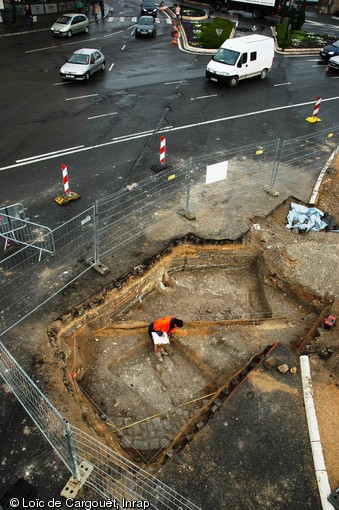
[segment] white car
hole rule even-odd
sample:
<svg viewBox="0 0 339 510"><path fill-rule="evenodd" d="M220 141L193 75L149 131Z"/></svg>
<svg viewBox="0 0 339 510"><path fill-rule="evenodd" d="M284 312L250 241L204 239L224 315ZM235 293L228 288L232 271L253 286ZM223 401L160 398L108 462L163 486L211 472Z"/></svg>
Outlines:
<svg viewBox="0 0 339 510"><path fill-rule="evenodd" d="M74 13L69 13L61 16L51 27L51 31L54 35L65 36L71 37L74 33L83 32L88 33L89 29L89 21L86 15L82 14Z"/></svg>
<svg viewBox="0 0 339 510"><path fill-rule="evenodd" d="M76 51L69 57L66 60L66 64L63 65L60 70L60 74L64 80L88 80L92 74L100 70L105 71L105 57L98 49L84 48Z"/></svg>
<svg viewBox="0 0 339 510"><path fill-rule="evenodd" d="M339 56L333 56L335 57L331 57L328 61L328 66L333 69L338 70L339 70Z"/></svg>

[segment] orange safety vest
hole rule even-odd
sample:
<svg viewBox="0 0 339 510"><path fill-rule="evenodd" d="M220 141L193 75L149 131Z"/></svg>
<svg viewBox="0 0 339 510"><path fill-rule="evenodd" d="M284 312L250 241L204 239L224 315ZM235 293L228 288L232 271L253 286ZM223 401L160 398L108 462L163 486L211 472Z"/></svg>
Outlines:
<svg viewBox="0 0 339 510"><path fill-rule="evenodd" d="M157 319L153 324L153 330L156 331L161 331L166 333L169 334L173 333L177 328L174 325L171 329L171 325L170 323L174 316L168 316L168 317Z"/></svg>

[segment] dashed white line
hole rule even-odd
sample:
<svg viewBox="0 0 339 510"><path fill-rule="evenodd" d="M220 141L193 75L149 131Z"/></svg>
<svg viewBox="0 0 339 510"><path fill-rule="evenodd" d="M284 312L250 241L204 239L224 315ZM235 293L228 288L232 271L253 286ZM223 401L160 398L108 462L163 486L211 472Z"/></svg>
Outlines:
<svg viewBox="0 0 339 510"><path fill-rule="evenodd" d="M290 82L286 82L284 83L276 84L272 85L275 87L289 85L292 83Z"/></svg>
<svg viewBox="0 0 339 510"><path fill-rule="evenodd" d="M123 32L123 30L120 30L120 31L105 35L104 34L104 38L106 37L110 37Z"/></svg>
<svg viewBox="0 0 339 510"><path fill-rule="evenodd" d="M168 85L175 84L185 83L185 80L179 80L181 81L166 82L165 81L164 85Z"/></svg>
<svg viewBox="0 0 339 510"><path fill-rule="evenodd" d="M94 116L88 118L88 120L96 119L99 118L103 117L117 114L117 112L114 112L110 113Z"/></svg>
<svg viewBox="0 0 339 510"><path fill-rule="evenodd" d="M207 98L216 97L219 95L217 94L212 94L210 95L201 96L195 97L191 97L190 99L191 101L203 99Z"/></svg>
<svg viewBox="0 0 339 510"><path fill-rule="evenodd" d="M109 69L109 71L111 71L114 65L114 63L112 63Z"/></svg>
<svg viewBox="0 0 339 510"><path fill-rule="evenodd" d="M121 49L124 50L126 46L126 44L124 44Z"/></svg>
<svg viewBox="0 0 339 510"><path fill-rule="evenodd" d="M25 51L26 54L29 53L41 51L45 51L44 50L57 48L57 45L55 45L53 46L47 47L35 49L33 50L29 50Z"/></svg>
<svg viewBox="0 0 339 510"><path fill-rule="evenodd" d="M89 41L93 41L97 39L98 38L94 37L92 38L80 41L71 42L67 43L67 47L68 45L72 45L76 44L79 45L81 43L87 43Z"/></svg>
<svg viewBox="0 0 339 510"><path fill-rule="evenodd" d="M66 101L81 99L85 98L98 96L98 94L90 94L92 95L77 96L79 97L66 98Z"/></svg>

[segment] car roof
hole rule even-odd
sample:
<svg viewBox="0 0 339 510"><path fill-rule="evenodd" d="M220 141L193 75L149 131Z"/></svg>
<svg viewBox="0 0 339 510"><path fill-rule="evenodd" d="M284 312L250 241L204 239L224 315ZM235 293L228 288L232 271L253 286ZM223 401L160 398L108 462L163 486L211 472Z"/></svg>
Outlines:
<svg viewBox="0 0 339 510"><path fill-rule="evenodd" d="M153 23L154 21L154 20L153 16L147 15L143 15L142 17L141 15L138 21L140 22L140 20L145 19L152 20Z"/></svg>
<svg viewBox="0 0 339 510"><path fill-rule="evenodd" d="M100 50L92 48L82 48L80 49L79 49L75 51L74 52L74 53L81 54L88 54L93 52L94 51L99 51L100 53Z"/></svg>

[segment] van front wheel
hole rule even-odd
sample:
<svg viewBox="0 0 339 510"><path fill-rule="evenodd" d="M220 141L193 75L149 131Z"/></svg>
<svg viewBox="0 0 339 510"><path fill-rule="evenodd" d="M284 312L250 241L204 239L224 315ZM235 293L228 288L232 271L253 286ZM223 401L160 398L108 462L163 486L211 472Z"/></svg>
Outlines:
<svg viewBox="0 0 339 510"><path fill-rule="evenodd" d="M238 76L234 76L230 78L229 82L229 86L232 87L236 87L238 83L239 79Z"/></svg>
<svg viewBox="0 0 339 510"><path fill-rule="evenodd" d="M266 78L268 71L267 69L263 69L260 75L260 77L262 80Z"/></svg>

